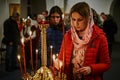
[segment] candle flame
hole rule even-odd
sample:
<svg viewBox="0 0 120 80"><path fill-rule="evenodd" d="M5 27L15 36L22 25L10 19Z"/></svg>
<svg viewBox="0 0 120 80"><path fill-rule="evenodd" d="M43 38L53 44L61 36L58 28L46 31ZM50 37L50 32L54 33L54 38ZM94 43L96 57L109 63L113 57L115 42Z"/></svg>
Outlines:
<svg viewBox="0 0 120 80"><path fill-rule="evenodd" d="M20 55L17 56L18 60L20 60Z"/></svg>
<svg viewBox="0 0 120 80"><path fill-rule="evenodd" d="M53 55L53 61L55 61L55 57L57 56Z"/></svg>
<svg viewBox="0 0 120 80"><path fill-rule="evenodd" d="M63 64L62 65L62 61L58 61L60 62L60 68L61 68Z"/></svg>
<svg viewBox="0 0 120 80"><path fill-rule="evenodd" d="M24 38L21 39L22 45L24 42Z"/></svg>
<svg viewBox="0 0 120 80"><path fill-rule="evenodd" d="M38 53L38 49L36 49L36 53Z"/></svg>
<svg viewBox="0 0 120 80"><path fill-rule="evenodd" d="M27 19L30 19L30 16L28 16Z"/></svg>
<svg viewBox="0 0 120 80"><path fill-rule="evenodd" d="M64 14L62 14L62 19L64 19Z"/></svg>
<svg viewBox="0 0 120 80"><path fill-rule="evenodd" d="M56 57L58 57L58 54L56 54Z"/></svg>
<svg viewBox="0 0 120 80"><path fill-rule="evenodd" d="M51 44L50 48L52 49L53 47Z"/></svg>

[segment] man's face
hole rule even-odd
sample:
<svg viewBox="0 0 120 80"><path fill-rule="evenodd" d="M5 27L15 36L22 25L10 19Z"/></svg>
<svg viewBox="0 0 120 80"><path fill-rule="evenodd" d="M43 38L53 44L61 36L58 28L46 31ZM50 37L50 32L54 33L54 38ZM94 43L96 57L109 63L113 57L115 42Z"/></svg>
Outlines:
<svg viewBox="0 0 120 80"><path fill-rule="evenodd" d="M53 13L52 15L51 13L50 19L50 23L54 25L58 25L60 21L60 19L61 19L59 14L57 13Z"/></svg>

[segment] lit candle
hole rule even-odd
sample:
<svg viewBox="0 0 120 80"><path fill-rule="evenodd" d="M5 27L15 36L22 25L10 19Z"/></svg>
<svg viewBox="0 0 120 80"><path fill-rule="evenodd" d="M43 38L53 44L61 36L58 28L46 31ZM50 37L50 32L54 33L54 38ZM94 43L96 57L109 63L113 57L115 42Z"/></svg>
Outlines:
<svg viewBox="0 0 120 80"><path fill-rule="evenodd" d="M54 55L52 56L53 60L53 67L55 67L55 57L57 56Z"/></svg>
<svg viewBox="0 0 120 80"><path fill-rule="evenodd" d="M22 75L22 69L21 58L19 54L17 57L19 62L20 67L20 71Z"/></svg>
<svg viewBox="0 0 120 80"><path fill-rule="evenodd" d="M24 44L24 38L21 39L22 47L22 54L24 62L24 73L26 76L26 61L25 57Z"/></svg>
<svg viewBox="0 0 120 80"><path fill-rule="evenodd" d="M62 71L61 73L62 64L62 61L58 60L59 71L58 75L61 80Z"/></svg>
<svg viewBox="0 0 120 80"><path fill-rule="evenodd" d="M53 61L55 61L56 56L53 54Z"/></svg>
<svg viewBox="0 0 120 80"><path fill-rule="evenodd" d="M38 63L38 49L36 49L36 69L37 71Z"/></svg>
<svg viewBox="0 0 120 80"><path fill-rule="evenodd" d="M62 65L63 65L61 60L60 63L60 75L62 72Z"/></svg>
<svg viewBox="0 0 120 80"><path fill-rule="evenodd" d="M32 31L29 32L30 36L30 55L31 59L30 63L31 61L32 71L34 71L33 63L33 59L32 50L32 39L31 34L32 36Z"/></svg>
<svg viewBox="0 0 120 80"><path fill-rule="evenodd" d="M53 46L51 44L50 49L50 59L51 67L53 63L52 62L52 50Z"/></svg>
<svg viewBox="0 0 120 80"><path fill-rule="evenodd" d="M65 29L64 24L64 13L62 16L62 26L63 34L64 36L65 32L64 27Z"/></svg>
<svg viewBox="0 0 120 80"><path fill-rule="evenodd" d="M64 14L62 14L62 18L64 21Z"/></svg>
<svg viewBox="0 0 120 80"><path fill-rule="evenodd" d="M58 54L56 54L57 59L58 58Z"/></svg>
<svg viewBox="0 0 120 80"><path fill-rule="evenodd" d="M30 16L28 16L27 19L30 19Z"/></svg>
<svg viewBox="0 0 120 80"><path fill-rule="evenodd" d="M62 67L62 61L59 61L60 65L60 70Z"/></svg>

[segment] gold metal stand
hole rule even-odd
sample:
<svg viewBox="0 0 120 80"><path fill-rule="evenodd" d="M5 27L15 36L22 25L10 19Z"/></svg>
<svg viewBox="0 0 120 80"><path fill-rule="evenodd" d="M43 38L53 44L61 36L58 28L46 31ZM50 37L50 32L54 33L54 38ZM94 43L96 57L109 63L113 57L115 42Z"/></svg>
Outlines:
<svg viewBox="0 0 120 80"><path fill-rule="evenodd" d="M41 33L41 59L42 67L39 68L36 72L37 73L32 72L34 73L28 73L25 75L23 75L23 80L67 80L66 75L63 73L58 71L54 74L56 75L52 75L55 73L51 73L53 72L48 68L46 67L47 65L47 52L46 37L46 30L48 27L48 23L47 23L44 21L43 21L39 24L39 28L41 31L40 35Z"/></svg>

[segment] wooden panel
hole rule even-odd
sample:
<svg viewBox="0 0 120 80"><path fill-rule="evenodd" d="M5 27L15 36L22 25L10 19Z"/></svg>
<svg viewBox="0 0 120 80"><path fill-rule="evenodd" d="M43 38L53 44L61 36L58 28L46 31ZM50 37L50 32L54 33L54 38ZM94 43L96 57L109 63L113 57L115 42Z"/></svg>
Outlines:
<svg viewBox="0 0 120 80"><path fill-rule="evenodd" d="M20 4L9 4L9 15L11 16L13 12L18 12L20 15Z"/></svg>

